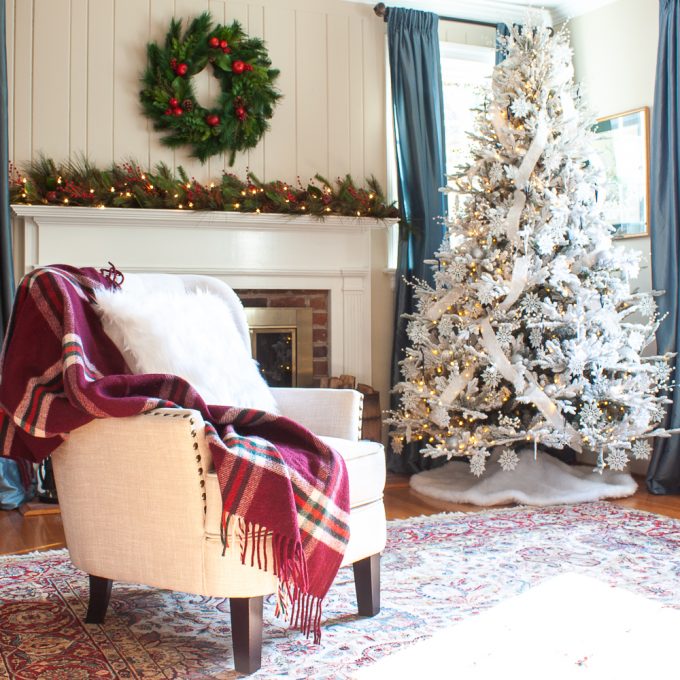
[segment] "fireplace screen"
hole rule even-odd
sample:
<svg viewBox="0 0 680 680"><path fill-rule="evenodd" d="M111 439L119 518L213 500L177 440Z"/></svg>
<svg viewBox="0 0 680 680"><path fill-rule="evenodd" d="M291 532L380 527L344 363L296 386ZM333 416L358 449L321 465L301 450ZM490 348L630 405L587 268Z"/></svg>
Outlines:
<svg viewBox="0 0 680 680"><path fill-rule="evenodd" d="M253 356L258 361L262 375L271 387L300 387L311 386L313 381L312 310L308 308L247 308L246 313L250 330L251 344Z"/></svg>

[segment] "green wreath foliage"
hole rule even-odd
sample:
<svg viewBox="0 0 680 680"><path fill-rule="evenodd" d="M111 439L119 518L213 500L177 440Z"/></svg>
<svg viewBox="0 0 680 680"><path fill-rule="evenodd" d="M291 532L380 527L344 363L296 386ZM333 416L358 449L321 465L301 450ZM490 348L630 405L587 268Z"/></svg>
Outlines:
<svg viewBox="0 0 680 680"><path fill-rule="evenodd" d="M224 152L229 152L229 165L233 164L236 153L254 147L268 128L274 107L282 95L273 87L279 71L273 68L262 39L248 37L236 21L228 26L214 25L210 13L205 12L191 21L182 35L182 21L173 19L163 47L153 42L147 45L147 66L142 78L143 86L140 97L144 113L153 121L155 129L166 133L161 142L170 147L191 146L193 156L203 162L211 156ZM209 65L221 88L216 107L206 109L197 102L191 78Z"/></svg>

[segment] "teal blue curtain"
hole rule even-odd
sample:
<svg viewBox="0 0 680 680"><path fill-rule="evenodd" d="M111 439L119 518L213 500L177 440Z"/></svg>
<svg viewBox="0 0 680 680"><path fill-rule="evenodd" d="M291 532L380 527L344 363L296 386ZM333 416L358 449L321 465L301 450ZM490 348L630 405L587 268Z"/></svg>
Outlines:
<svg viewBox="0 0 680 680"><path fill-rule="evenodd" d="M499 23L496 25L495 60L495 64L497 65L505 59L507 54L507 49L502 39L507 38L510 34L510 28L504 23Z"/></svg>
<svg viewBox="0 0 680 680"><path fill-rule="evenodd" d="M660 0L659 37L654 104L651 129L651 160L650 191L652 259L652 278L654 290L664 290L665 294L657 299L660 315L668 315L657 332L658 352L677 352L680 317L679 281L680 261L680 92L677 85L680 74L680 0ZM670 438L657 438L647 478L647 487L652 494L680 494L680 437L675 435ZM674 372L676 385L671 396L673 401L668 410L666 427L680 428L680 378L676 361Z"/></svg>
<svg viewBox="0 0 680 680"><path fill-rule="evenodd" d="M388 17L388 43L392 90L398 177L398 196L402 218L396 279L395 324L392 364L392 385L401 380L398 362L403 358L408 342L403 314L415 312L413 289L404 280L422 279L433 283L432 272L424 260L431 259L441 244L444 232L442 219L446 214L446 199L438 189L446 185L444 116L438 31L438 16L433 13L390 7ZM420 457L415 446L409 446L399 455L388 452L388 468L398 472L413 472L431 467L433 460ZM393 396L392 407L398 407L398 399Z"/></svg>
<svg viewBox="0 0 680 680"><path fill-rule="evenodd" d="M9 199L9 186L8 167L9 159L8 136L8 105L6 39L6 13L5 0L0 0L0 323L4 334L10 317L14 293L14 280ZM11 509L19 506L31 492L25 489L20 470L15 462L0 457L0 509Z"/></svg>

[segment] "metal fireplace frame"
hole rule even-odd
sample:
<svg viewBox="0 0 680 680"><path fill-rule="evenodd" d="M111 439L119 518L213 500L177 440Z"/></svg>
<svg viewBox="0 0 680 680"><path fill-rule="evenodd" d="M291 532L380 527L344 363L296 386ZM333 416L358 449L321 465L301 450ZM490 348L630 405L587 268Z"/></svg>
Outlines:
<svg viewBox="0 0 680 680"><path fill-rule="evenodd" d="M256 339L258 333L269 332L290 332L294 339L293 352L293 368L292 373L293 387L313 387L313 310L309 308L244 307L250 331L251 345L254 358L257 359L256 352Z"/></svg>

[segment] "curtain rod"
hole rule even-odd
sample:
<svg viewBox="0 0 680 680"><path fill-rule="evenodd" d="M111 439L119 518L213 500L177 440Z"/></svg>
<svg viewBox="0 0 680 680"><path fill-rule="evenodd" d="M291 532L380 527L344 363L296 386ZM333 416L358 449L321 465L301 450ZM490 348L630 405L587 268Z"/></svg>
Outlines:
<svg viewBox="0 0 680 680"><path fill-rule="evenodd" d="M497 27L497 23L493 23L470 19L456 18L458 17L443 16L439 15L439 19L445 21L450 21L493 28ZM375 14L386 22L387 20L389 8L382 2L375 5L373 9Z"/></svg>

